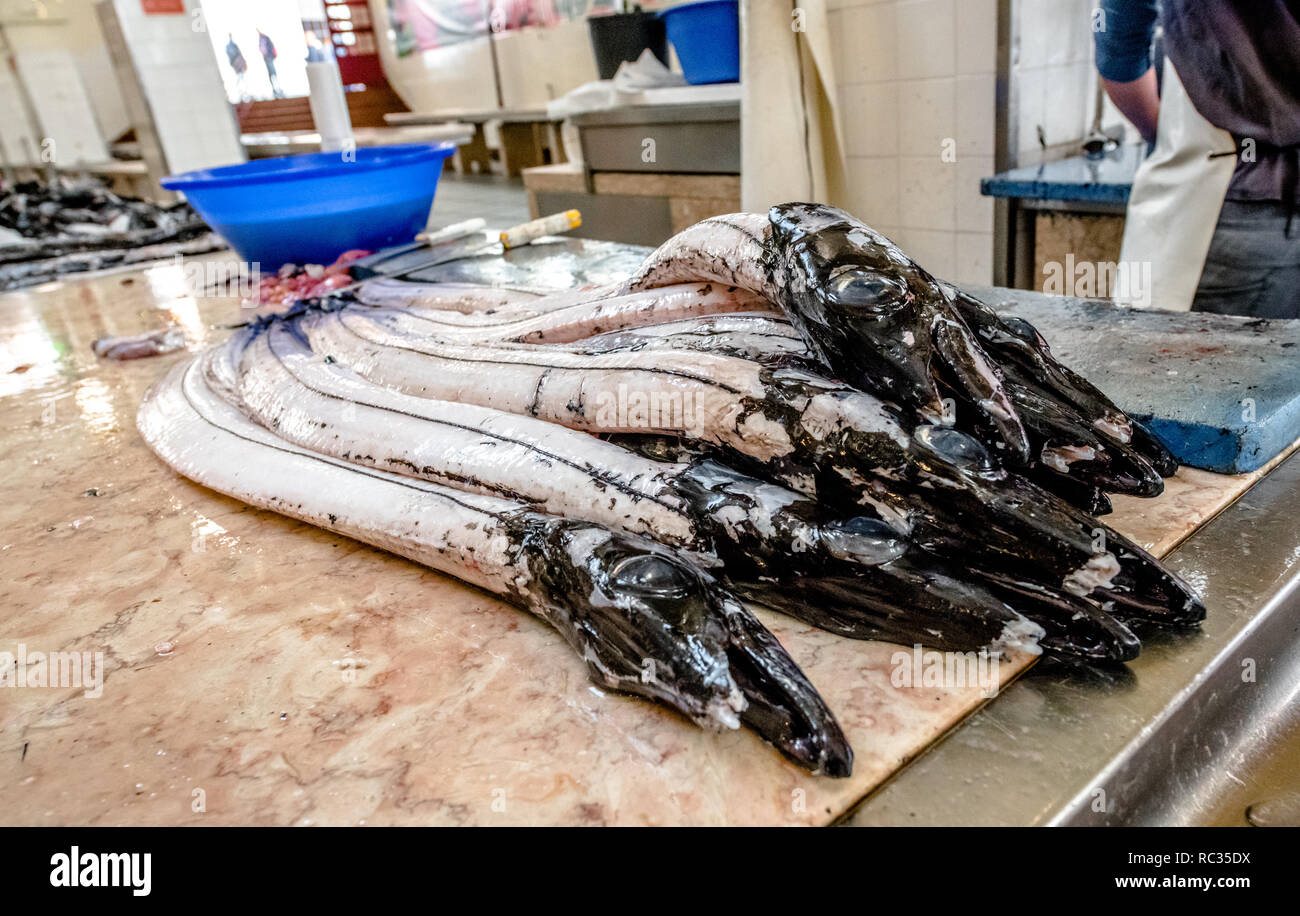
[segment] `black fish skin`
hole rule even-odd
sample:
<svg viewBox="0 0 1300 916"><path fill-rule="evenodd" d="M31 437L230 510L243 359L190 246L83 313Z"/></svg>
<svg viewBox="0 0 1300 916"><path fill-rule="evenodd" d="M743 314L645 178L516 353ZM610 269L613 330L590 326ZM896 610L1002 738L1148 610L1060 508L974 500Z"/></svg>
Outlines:
<svg viewBox="0 0 1300 916"><path fill-rule="evenodd" d="M1039 644L1050 653L1122 661L1134 657L1137 641L1099 602L1112 602L1130 618L1183 626L1202 620L1205 608L1188 586L1119 534L1030 481L999 469L978 441L956 430L938 428L948 447L935 450L914 446L910 468L895 477L853 482L838 474L818 474L817 512L846 523L867 521L890 528L900 555L883 563L869 581L842 575L843 565L825 566L814 549L795 558L771 552L770 542L751 531L739 545L715 533L732 588L748 598L840 635L963 651L986 645L1008 620L999 610L1007 606L1044 628L1048 637ZM687 494L704 517L725 505L738 505L735 479L753 480L707 459L719 452L670 438L622 435L607 438L658 460L695 461L699 494ZM1115 555L1121 568L1112 588L1081 599L1062 591L1064 580L1099 554L1099 543ZM894 509L892 522L859 500L866 489L878 504ZM898 519L904 519L910 535L898 533ZM761 476L765 468L755 463L745 468ZM795 517L808 520L810 510L804 507Z"/></svg>
<svg viewBox="0 0 1300 916"><path fill-rule="evenodd" d="M1139 447L1144 428L1114 408L1108 415L1113 423L1131 428L1134 442L1125 444L1092 425L1081 423L1078 411L1041 386L1018 360L1004 360L1000 365L1006 390L1016 406L1035 447L1034 459L1024 472L1046 489L1095 516L1111 512L1107 491L1151 497L1162 492L1165 473L1152 466L1162 448ZM767 313L739 313L677 322L684 330L670 338L675 348L713 353L756 362L765 368L764 383L776 401L782 396L796 405L814 388L807 381L819 378L827 391L835 384L786 321ZM888 436L863 438L857 433L848 433L826 442L796 436L796 455L768 461L768 472L796 487L795 480L810 473L807 456L814 455L820 468L863 473L874 467L902 467L906 462ZM643 328L605 334L584 342L584 348L594 353L640 350L648 346L665 347L670 339L646 335ZM1067 450L1083 447L1094 451L1092 459L1072 461L1068 474L1043 462L1044 449ZM788 376L800 380L783 393L779 382ZM798 410L780 414L785 425L798 419ZM962 395L943 383L940 392L957 400ZM901 426L911 425L905 411L893 411ZM738 345L731 342L738 328L745 328L746 337ZM993 343L984 342L990 354L1002 355ZM996 430L984 430L984 438L996 437ZM996 339L1007 337L1012 332L999 330Z"/></svg>
<svg viewBox="0 0 1300 916"><path fill-rule="evenodd" d="M906 536L878 516L860 514L849 518L824 518L815 501L800 496L771 515L775 531L758 530L747 517L748 509L761 501L767 485L706 458L696 462L678 479L673 491L686 501L724 567L727 582L736 592L826 630L856 639L885 639L906 644L918 642L965 651L987 647L1024 623L1018 613L986 590L944 570L941 563L912 546Z"/></svg>
<svg viewBox="0 0 1300 916"><path fill-rule="evenodd" d="M831 242L834 271L799 270L781 279L811 277L813 300L817 282L843 278L843 268L883 274L903 264L920 293L885 315L898 320L881 339L909 350L930 348L919 377L937 393L957 393L971 416L984 418L986 439L1005 446L1000 434L1015 418L1002 407L1003 403L1038 403L1022 433L1037 446L1026 469L1032 481L1009 474L957 474L932 466L896 436L812 433L801 414L809 396L832 393L838 384L816 366L795 358L759 362L765 367L763 413L789 433L797 455L740 463L756 477L785 481L810 480L819 499L833 504L827 478L848 478L842 516L895 526L900 515L916 526L903 556L882 561L867 588L815 550L797 558L785 548L797 541L792 532L735 531L698 522L738 591L839 633L907 640L922 631L921 641L987 639L1004 600L1044 626L1054 651L1118 659L1129 657L1135 644L1123 626L1096 605L1111 600L1127 615L1176 623L1192 622L1205 612L1187 587L1163 571L1154 560L1085 514L1109 508L1105 488L1149 496L1163 484L1146 459L1106 430L1076 424L1076 410L1037 385L1032 372L1009 358L995 367L943 288L887 242L839 211L790 204L808 224L797 227L809 265L821 270L816 242ZM959 605L975 601L982 615L975 628L950 608L926 618L924 609L902 624L888 614L890 606L914 601L922 593ZM734 481L719 483L716 475L697 489L703 507L691 514L698 521L721 509L744 511L746 499ZM1061 591L1069 578L1100 557L1112 557L1118 568L1108 586L1094 586L1091 603ZM833 232L845 243L860 244L862 234L889 263L879 268L843 258ZM978 582L964 593L921 585L946 576L949 563ZM868 480L880 504L896 509L888 521L855 502ZM774 521L824 531L824 524L792 510ZM778 225L768 248L773 274L783 272ZM870 331L879 331L887 322L859 311L848 316ZM1056 464L1069 458L1067 474L1042 463L1041 448L1057 449ZM929 335L918 338L904 320L929 316ZM1122 434L1127 418L1117 411L1107 421ZM1043 490L1053 485L1079 508L1073 508ZM997 457L1014 467L1020 457L1004 447ZM1041 361L1041 348L1022 339L1023 349ZM1075 460L1071 450L1095 452L1092 461ZM977 544L970 532L996 529ZM593 353L618 347L601 341L592 345ZM917 406L896 415L915 421ZM1019 332L1011 325L1001 336L1014 339ZM1094 545L1098 533L1111 550ZM938 619L948 626L926 626Z"/></svg>
<svg viewBox="0 0 1300 916"><path fill-rule="evenodd" d="M954 552L973 565L991 573L1039 583L1059 592L1066 578L1096 557L1111 553L1120 565L1110 587L1096 587L1089 595L1099 601L1114 601L1117 606L1145 619L1181 627L1204 620L1205 607L1190 586L1164 568L1151 555L1114 530L1023 477L997 468L990 457L979 458L979 441L951 428L931 427L913 438L918 446L917 465L926 468L931 488L918 487L900 494L902 504L925 508L914 515L913 539L944 557ZM926 442L930 443L931 460L925 461Z"/></svg>
<svg viewBox="0 0 1300 916"><path fill-rule="evenodd" d="M971 570L969 551L949 548L967 540L966 520L941 511L927 512L931 505L920 500L928 491L920 486L902 501L921 535L915 542L878 515L860 514L832 519L814 517L822 511L812 502L792 506L776 518L815 527L817 538L796 555L773 545L793 543L792 536L765 537L749 530L739 542L719 531L712 534L729 583L737 593L830 632L852 638L885 640L905 645L921 644L952 651L971 651L999 642L1025 618L1045 629L1052 651L1118 661L1134 658L1138 642L1116 621L1091 602L1054 593L1063 578L1092 554L1079 551L1073 567L1060 562L1052 551L1043 551L1022 572L1023 583L1003 575L997 562ZM698 517L713 518L723 506L745 506L753 479L703 458L684 475L685 486L678 490L695 506ZM872 554L868 568L855 574L833 554L844 548Z"/></svg>
<svg viewBox="0 0 1300 916"><path fill-rule="evenodd" d="M999 433L1006 456L1015 465L1030 461L1030 445L1024 429L1003 387L997 370L936 281L893 244L842 210L803 202L777 205L768 212L772 227L768 269L781 296L780 305L814 353L846 382L911 409L932 423L946 414L938 384L940 373L948 378Z"/></svg>
<svg viewBox="0 0 1300 916"><path fill-rule="evenodd" d="M728 603L726 617L730 633L728 649L732 677L746 696L748 705L741 715L742 721L793 761L815 773L843 779L851 775L853 752L825 702L771 633L751 614L739 604Z"/></svg>
<svg viewBox="0 0 1300 916"><path fill-rule="evenodd" d="M1113 505L1108 494L1103 489L1080 481L1069 475L1064 475L1051 469L1039 467L1030 470L1027 476L1041 487L1093 517L1101 517L1113 513Z"/></svg>
<svg viewBox="0 0 1300 916"><path fill-rule="evenodd" d="M841 519L823 525L815 500L709 462L644 471L654 482L654 489L634 487L633 480L602 471L599 460L587 451L584 434L568 432L547 447L512 437L507 430L480 430L483 441L515 446L544 457L548 466L562 465L579 472L598 492L617 491L622 498L656 504L688 522L684 531L671 537L674 545L723 562L730 582L746 584L745 594L766 593L784 596L797 615L816 623L824 610L805 606L805 582L837 582L833 611L837 617L836 631L861 638L878 638L887 633L913 643L929 632L940 633L947 643L970 651L1000 640L1009 632L1023 637L1018 644L1026 644L1031 634L1022 617L983 590L966 586L934 565L922 576L871 552L882 545L863 526L886 527L876 519L861 519L851 531ZM400 441L409 447L424 436L435 437L448 430L472 431L466 420L415 412L397 404L382 404L375 391L360 386L343 393L324 391L287 364L293 327L279 322L249 331L250 340L265 335L265 346L246 351L250 359L275 365L305 391L423 423L428 433L402 432ZM428 466L404 459L413 452L400 448L381 456L358 454L352 444L339 457L456 487L544 507L525 479L492 473L500 468L488 462L483 473L470 475L433 458ZM300 416L281 427L280 418L286 414L265 407L265 396L253 389L248 396L263 423L292 431L311 421ZM835 386L804 385L792 378L785 381L805 400L839 394ZM914 604L918 610L910 617L896 615L896 607ZM618 515L586 518L620 527ZM902 455L899 444L886 435L894 461ZM901 543L901 536L889 530L888 544ZM892 629L882 629L881 620L894 622Z"/></svg>
<svg viewBox="0 0 1300 916"><path fill-rule="evenodd" d="M527 448L553 462L581 471L599 491L609 488L628 498L655 502L688 519L690 534L676 545L721 560L731 583L746 585L746 594L767 592L790 597L783 606L800 609L791 613L816 623L824 611L805 606L806 582L837 582L834 598L835 631L858 638L878 638L887 634L913 642L926 633L939 632L951 645L972 651L1000 639L1006 631L1019 632L1025 622L1005 604L977 587L967 587L932 563L924 576L868 553L873 542L860 528L880 521L863 518L854 532L848 532L842 519L823 525L815 500L711 462L699 462L682 471L666 467L658 484L663 492L640 491L615 475L604 474L582 451L582 434L570 433L551 451L528 444ZM526 484L486 472L481 477L449 472L441 463L421 468L409 461L395 462L398 456L386 457L380 466L440 483L528 503L533 498ZM844 394L862 397L838 384L788 375L778 383L785 396L761 407L786 414L786 427L793 434L815 438L804 426L798 402ZM382 405L354 389L347 398L356 404L426 422L431 437L444 428L467 429L458 423ZM863 449L875 448L880 461L895 464L906 457L900 443L886 433L860 436ZM266 355L294 377L277 349L280 324L258 327L250 336L268 333ZM506 433L482 431L483 439L509 444L515 441ZM894 609L913 603L918 608L913 618L899 618ZM374 456L345 453L341 457L367 464L376 462ZM824 434L823 441L836 448L845 435ZM304 379L295 377L308 390L323 394ZM893 621L893 629L882 629L881 620ZM591 519L616 525L617 519ZM901 543L901 536L891 531L890 538Z"/></svg>
<svg viewBox="0 0 1300 916"><path fill-rule="evenodd" d="M581 562L575 562L574 538L599 526L526 511L513 520L533 578L515 597L524 606L536 605L539 594L549 607L544 614L587 661L592 679L612 688L668 703L694 718L705 718L711 705L729 703L727 674L746 697L746 708L738 712L740 719L790 759L814 773L843 778L851 774L853 754L843 731L812 684L771 634L736 601L727 597L716 582L653 541L617 534L600 542Z"/></svg>
<svg viewBox="0 0 1300 916"><path fill-rule="evenodd" d="M1169 450L1138 423L1126 414L1089 381L1055 359L1046 341L1030 323L1020 318L1003 319L984 303L964 292L951 287L947 290L966 321L976 332L987 350L998 357L1006 372L1018 366L1018 376L1038 389L1037 394L1045 400L1054 400L1063 414L1072 416L1076 425L1095 431L1117 445L1128 445L1159 477L1170 477L1177 471L1178 463ZM1106 431L1112 428L1127 429L1131 440L1126 444ZM1100 428L1094 424L1098 419L1104 422Z"/></svg>
<svg viewBox="0 0 1300 916"><path fill-rule="evenodd" d="M1032 605L1034 612L1027 614L1047 632L1039 641L1046 655L1059 657L1063 656L1099 661L1125 662L1136 658L1142 649L1139 638L1117 617L1093 602L1009 577L990 575L989 579L998 582L993 592L1003 594L1008 602L1018 605L1024 603Z"/></svg>
<svg viewBox="0 0 1300 916"><path fill-rule="evenodd" d="M1144 457L1129 446L1104 435L1089 424L1081 424L1077 414L1067 406L1044 394L1018 367L1012 366L1005 371L1006 390L1015 404L1034 446L1034 457L1027 468L1022 469L1048 489L1084 508L1089 500L1078 502L1073 498L1080 487L1094 488L1108 492L1151 498L1163 492L1163 479ZM1068 463L1068 472L1060 471L1048 458L1050 451L1064 456Z"/></svg>

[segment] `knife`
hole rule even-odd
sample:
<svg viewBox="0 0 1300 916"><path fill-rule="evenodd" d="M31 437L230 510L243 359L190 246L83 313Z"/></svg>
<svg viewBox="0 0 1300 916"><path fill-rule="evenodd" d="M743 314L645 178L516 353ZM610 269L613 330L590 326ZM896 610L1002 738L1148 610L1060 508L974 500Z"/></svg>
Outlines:
<svg viewBox="0 0 1300 916"><path fill-rule="evenodd" d="M451 250L438 252L431 259L393 271L373 270L369 264L358 272L354 264L352 272L357 281L329 292L331 296L354 290L370 279L381 278L399 278L421 270L478 254L484 249L500 244L502 253L529 243L544 236L563 234L582 225L580 210L572 209L519 224L501 232L495 239L489 235L473 243L457 246ZM386 253L380 262L417 249L429 243L417 241L394 253ZM476 221L471 220L443 231L457 229L460 234L441 239L443 244L468 234L459 228Z"/></svg>
<svg viewBox="0 0 1300 916"><path fill-rule="evenodd" d="M450 225L434 232L420 232L412 242L372 254L349 265L351 274L354 279L364 279L383 274L374 266L426 247L432 248L449 243L482 231L486 228L486 221L482 218L475 218Z"/></svg>

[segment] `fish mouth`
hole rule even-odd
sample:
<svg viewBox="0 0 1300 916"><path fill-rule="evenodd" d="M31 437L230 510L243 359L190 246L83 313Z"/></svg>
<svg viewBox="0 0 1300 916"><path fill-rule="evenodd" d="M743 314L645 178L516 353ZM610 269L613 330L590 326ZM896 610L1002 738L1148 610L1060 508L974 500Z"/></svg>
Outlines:
<svg viewBox="0 0 1300 916"><path fill-rule="evenodd" d="M790 759L816 775L845 778L852 774L853 751L840 726L815 688L772 634L737 601L728 601L723 608L731 635L728 650L732 675L748 700L741 720Z"/></svg>
<svg viewBox="0 0 1300 916"><path fill-rule="evenodd" d="M1042 630L1037 643L1044 652L1095 661L1126 662L1137 657L1141 649L1140 640L1123 622L1096 603L1034 583L996 574L984 576L995 592L1005 595L1007 601L1018 608Z"/></svg>

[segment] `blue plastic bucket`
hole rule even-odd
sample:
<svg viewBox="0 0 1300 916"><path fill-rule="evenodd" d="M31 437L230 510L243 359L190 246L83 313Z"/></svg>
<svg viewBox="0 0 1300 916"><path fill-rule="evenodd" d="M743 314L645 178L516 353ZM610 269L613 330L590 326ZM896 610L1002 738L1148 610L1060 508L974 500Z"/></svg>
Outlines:
<svg viewBox="0 0 1300 916"><path fill-rule="evenodd" d="M328 263L348 249L373 249L408 242L425 227L445 159L455 151L454 144L416 144L361 148L347 153L329 152L257 160L237 165L193 171L161 179L164 188L181 192L210 226L228 241L244 261L259 263L263 269L274 269L285 263Z"/></svg>
<svg viewBox="0 0 1300 916"><path fill-rule="evenodd" d="M664 10L659 15L663 18L668 38L675 49L685 77L690 84L701 84L739 81L740 75L738 0L705 0Z"/></svg>

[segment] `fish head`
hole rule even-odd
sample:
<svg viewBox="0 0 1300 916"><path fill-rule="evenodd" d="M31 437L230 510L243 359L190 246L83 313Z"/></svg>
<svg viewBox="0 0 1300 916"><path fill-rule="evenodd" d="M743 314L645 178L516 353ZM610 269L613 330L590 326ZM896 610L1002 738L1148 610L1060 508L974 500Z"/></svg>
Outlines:
<svg viewBox="0 0 1300 916"><path fill-rule="evenodd" d="M728 649L730 636L723 608L728 597L720 585L691 562L652 541L574 520L550 519L539 536L538 549L530 551L532 572L549 607L547 615L572 641L584 657L595 680L619 690L655 699L675 707L698 724L715 728L737 728L747 701L731 675Z"/></svg>
<svg viewBox="0 0 1300 916"><path fill-rule="evenodd" d="M1003 387L1001 374L963 319L944 286L881 233L842 210L818 204L788 203L770 208L771 237L768 269L783 310L812 350L844 381L912 410L923 423L952 423L952 411L942 395L947 385L995 430L1009 456L1022 463L1029 458L1029 444L1023 425Z"/></svg>
<svg viewBox="0 0 1300 916"><path fill-rule="evenodd" d="M551 519L544 528L542 549L532 550L534 574L544 580L529 587L545 594L553 610L547 615L582 653L595 680L612 688L654 699L676 708L701 726L733 729L743 722L788 757L814 773L846 777L852 770L852 749L823 699L774 636L725 588L695 562L652 541L569 519Z"/></svg>
<svg viewBox="0 0 1300 916"><path fill-rule="evenodd" d="M841 209L816 204L792 203L771 207L773 275L790 306L785 309L795 326L825 361L851 384L871 390L900 403L942 415L942 402L931 364L936 351L932 333L936 296L943 298L934 280L888 239Z"/></svg>

